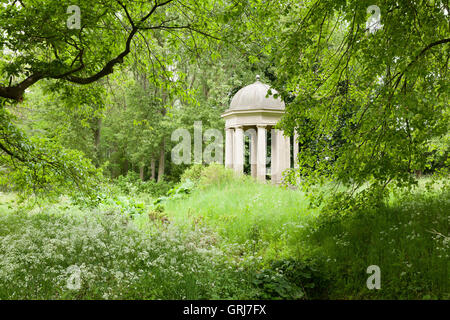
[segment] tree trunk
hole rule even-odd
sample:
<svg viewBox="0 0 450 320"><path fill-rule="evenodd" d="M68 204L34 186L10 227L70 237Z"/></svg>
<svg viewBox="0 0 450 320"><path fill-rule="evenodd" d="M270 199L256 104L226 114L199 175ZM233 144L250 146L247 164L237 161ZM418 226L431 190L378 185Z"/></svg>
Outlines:
<svg viewBox="0 0 450 320"><path fill-rule="evenodd" d="M151 160L151 164L150 168L151 174L151 180L153 180L154 181L156 177L156 165L155 161L156 162L154 158L152 156Z"/></svg>
<svg viewBox="0 0 450 320"><path fill-rule="evenodd" d="M127 175L129 170L129 164L128 159L125 158L123 168L123 173L121 174L126 175Z"/></svg>
<svg viewBox="0 0 450 320"><path fill-rule="evenodd" d="M95 150L96 162L97 166L99 166L101 162L100 151L100 144L101 134L102 118L98 118L94 129L94 146Z"/></svg>
<svg viewBox="0 0 450 320"><path fill-rule="evenodd" d="M140 177L141 181L144 181L144 166L141 166L140 169Z"/></svg>
<svg viewBox="0 0 450 320"><path fill-rule="evenodd" d="M162 143L160 150L160 155L158 171L158 182L162 181L164 176L165 166L165 142L164 137Z"/></svg>

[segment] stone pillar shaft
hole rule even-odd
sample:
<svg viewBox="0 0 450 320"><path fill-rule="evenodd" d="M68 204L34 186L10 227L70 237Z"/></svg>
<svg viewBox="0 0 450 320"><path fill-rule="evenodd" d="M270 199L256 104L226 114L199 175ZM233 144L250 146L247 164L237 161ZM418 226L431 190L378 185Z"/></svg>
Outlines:
<svg viewBox="0 0 450 320"><path fill-rule="evenodd" d="M265 181L266 177L266 159L267 155L266 134L266 127L264 126L257 126L257 179L260 181Z"/></svg>
<svg viewBox="0 0 450 320"><path fill-rule="evenodd" d="M273 184L277 184L278 182L278 154L279 156L278 149L278 130L272 129L271 132L271 180Z"/></svg>
<svg viewBox="0 0 450 320"><path fill-rule="evenodd" d="M234 162L233 166L235 171L238 173L242 174L244 169L244 134L242 126L238 126L235 130L234 144L234 148L233 152L234 156Z"/></svg>
<svg viewBox="0 0 450 320"><path fill-rule="evenodd" d="M257 144L257 134L255 130L251 129L246 132L249 132L250 140L250 147L249 145L250 151L250 156L251 176L254 178L258 177L257 176L257 155L258 151Z"/></svg>
<svg viewBox="0 0 450 320"><path fill-rule="evenodd" d="M284 161L284 165L282 169L282 171L289 169L291 166L291 157L290 142L290 138L291 137L282 135L283 142L284 146L283 147Z"/></svg>
<svg viewBox="0 0 450 320"><path fill-rule="evenodd" d="M232 128L228 128L226 129L225 146L225 166L228 168L233 168L233 152L234 146L234 129Z"/></svg>
<svg viewBox="0 0 450 320"><path fill-rule="evenodd" d="M298 141L298 134L296 133L294 134L293 143L293 154L294 164L294 168L297 169L299 168L298 161L299 146Z"/></svg>
<svg viewBox="0 0 450 320"><path fill-rule="evenodd" d="M282 175L284 171L290 168L290 138L284 136L282 131L278 130L272 130L272 169L271 167L272 175L272 183L277 184L281 183Z"/></svg>

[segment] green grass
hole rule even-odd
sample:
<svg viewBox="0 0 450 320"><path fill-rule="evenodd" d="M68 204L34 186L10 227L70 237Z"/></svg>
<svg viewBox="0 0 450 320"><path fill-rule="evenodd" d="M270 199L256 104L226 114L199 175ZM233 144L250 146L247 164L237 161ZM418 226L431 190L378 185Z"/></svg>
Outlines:
<svg viewBox="0 0 450 320"><path fill-rule="evenodd" d="M321 215L318 209L310 209L307 197L300 191L255 182L249 178L237 178L222 169L212 168L197 179L198 185L189 196L164 201L164 211L169 223L149 219L152 198L144 193L138 196L122 195L116 199L108 198L97 208L90 210L77 208L64 198L57 204L46 204L36 209L16 210L13 194L0 193L0 299L185 299L251 299L256 298L273 299L326 298L343 299L449 299L450 215L450 193L440 184L431 188L425 188L425 180L421 181L417 190L410 194L400 193L393 195L386 205L367 211L356 211L344 216ZM377 264L381 270L381 290L367 290L367 268ZM82 285L80 290L68 290L66 282L74 265L82 270Z"/></svg>
<svg viewBox="0 0 450 320"><path fill-rule="evenodd" d="M251 299L257 297L258 291L251 281L251 274L242 271L234 264L227 259L227 254L215 247L213 235L198 231L182 231L175 227L171 227L148 230L137 229L131 220L119 212L95 212L79 211L71 206L66 211L50 206L41 212L34 213L17 211L0 214L0 299L215 299Z"/></svg>
<svg viewBox="0 0 450 320"><path fill-rule="evenodd" d="M15 198L14 194L10 193L8 193L0 192L0 214L4 214L7 212L12 210L15 206Z"/></svg>
<svg viewBox="0 0 450 320"><path fill-rule="evenodd" d="M323 267L334 280L330 293L330 298L346 299L350 298L367 299L450 299L449 277L450 239L450 194L446 192L425 192L421 192L405 195L388 206L381 207L376 210L356 212L347 217L321 223L315 228L310 230L308 246L316 248L316 254L321 254L327 257L328 261ZM380 290L368 290L364 284L368 276L365 271L370 264L380 266L382 282Z"/></svg>
<svg viewBox="0 0 450 320"><path fill-rule="evenodd" d="M190 223L202 226L206 226L217 232L228 243L236 243L243 244L247 242L256 242L256 248L260 249L265 258L277 258L290 253L286 251L292 235L305 228L318 212L308 208L308 201L305 195L297 190L285 189L267 184L256 183L249 179L238 179L224 182L195 190L187 199L181 199L170 201L164 205L170 220L178 224Z"/></svg>
<svg viewBox="0 0 450 320"><path fill-rule="evenodd" d="M260 256L266 268L273 262L289 259L318 264L323 276L329 285L326 289L328 298L349 299L361 298L369 299L449 299L449 269L450 245L449 241L450 197L448 192L440 188L440 184L428 189L424 186L430 179L421 180L418 188L411 194L400 193L392 196L388 204L371 211L358 211L343 217L327 218L308 208L308 200L302 192L253 182L249 179L234 179L195 190L189 198L169 201L165 206L169 219L178 224L205 226L219 233L224 246L235 243L247 244L244 254ZM377 265L382 269L382 290L368 290L366 286L367 275L366 270L369 265Z"/></svg>

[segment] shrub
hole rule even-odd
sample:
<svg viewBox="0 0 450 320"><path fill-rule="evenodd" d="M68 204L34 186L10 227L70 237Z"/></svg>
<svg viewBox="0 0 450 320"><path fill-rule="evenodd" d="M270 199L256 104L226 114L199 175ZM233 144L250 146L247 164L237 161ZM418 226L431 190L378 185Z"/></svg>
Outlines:
<svg viewBox="0 0 450 320"><path fill-rule="evenodd" d="M269 269L265 269L260 272L256 272L253 282L261 291L259 297L257 298L266 300L271 299L282 299L295 300L300 299L304 297L304 292L301 287L296 284L289 281L282 273L277 270Z"/></svg>
<svg viewBox="0 0 450 320"><path fill-rule="evenodd" d="M223 166L216 163L212 163L203 169L200 175L199 182L199 186L202 188L213 185L217 185L226 183L238 178L233 170L228 169ZM244 176L241 177L244 178Z"/></svg>
<svg viewBox="0 0 450 320"><path fill-rule="evenodd" d="M188 180L192 181L196 186L203 188L212 185L220 184L225 183L237 178L236 174L231 170L226 168L222 165L216 163L212 163L207 166L196 164L192 166L184 172L181 178L181 182L184 182Z"/></svg>
<svg viewBox="0 0 450 320"><path fill-rule="evenodd" d="M270 263L271 269L277 270L282 273L289 282L302 288L305 298L310 299L326 298L328 293L327 292L330 282L330 280L326 273L323 272L323 263L317 256L313 259L302 260L291 258L280 260L275 260Z"/></svg>
<svg viewBox="0 0 450 320"><path fill-rule="evenodd" d="M320 269L320 265L317 260L309 259L304 261L291 258L276 260L271 261L267 267L261 271L256 272L253 282L261 290L259 299L288 299L292 300L301 299L315 299L327 297L327 289L329 285L329 279Z"/></svg>
<svg viewBox="0 0 450 320"><path fill-rule="evenodd" d="M168 218L166 214L164 212L164 207L160 205L157 205L152 211L151 209L148 215L150 220L150 221L160 223L170 223Z"/></svg>
<svg viewBox="0 0 450 320"><path fill-rule="evenodd" d="M180 199L191 193L194 187L194 183L188 179L182 183L179 184L173 188L168 191L166 196L162 196L153 202L154 207L155 206L160 205L164 202L171 199Z"/></svg>
<svg viewBox="0 0 450 320"><path fill-rule="evenodd" d="M173 183L164 180L157 182L153 180L144 181L140 180L139 176L135 172L131 171L125 176L120 176L114 180L114 184L118 187L121 192L125 194L131 194L146 193L152 196L157 197L165 194L173 187Z"/></svg>
<svg viewBox="0 0 450 320"><path fill-rule="evenodd" d="M449 299L448 260L450 256L450 244L448 240L449 227L450 193L442 191L426 192L404 195L397 199L393 204L366 211L356 211L344 216L320 219L315 227L310 228L309 243L327 258L324 271L334 279L330 294L331 298L344 298L421 299L427 297L438 299ZM368 277L366 270L369 265L379 265L382 275L381 290L368 290L365 283Z"/></svg>
<svg viewBox="0 0 450 320"><path fill-rule="evenodd" d="M152 196L157 197L158 197L167 193L174 186L173 183L164 180L159 182L157 182L153 180L150 180L145 182L141 182L138 187L138 192L142 193L146 193Z"/></svg>
<svg viewBox="0 0 450 320"><path fill-rule="evenodd" d="M135 172L131 171L130 171L124 176L122 175L114 179L114 183L124 194L136 193L137 189L137 185L139 182L139 177Z"/></svg>
<svg viewBox="0 0 450 320"><path fill-rule="evenodd" d="M181 176L180 180L182 183L186 181L187 180L189 180L195 183L196 184L199 182L201 175L205 167L204 165L199 164L195 164L193 165L184 171L184 172Z"/></svg>
<svg viewBox="0 0 450 320"><path fill-rule="evenodd" d="M182 231L173 225L162 228L147 229L143 231L136 228L131 220L120 214L109 213L51 212L32 214L20 213L0 215L0 299L205 299L254 298L256 295L249 277L227 258L227 253L220 250L215 246L216 236L204 229Z"/></svg>

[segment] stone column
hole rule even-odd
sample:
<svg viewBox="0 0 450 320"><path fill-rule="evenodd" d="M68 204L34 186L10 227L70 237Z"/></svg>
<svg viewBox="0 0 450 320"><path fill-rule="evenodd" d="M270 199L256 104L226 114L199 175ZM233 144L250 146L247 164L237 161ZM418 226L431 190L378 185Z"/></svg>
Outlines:
<svg viewBox="0 0 450 320"><path fill-rule="evenodd" d="M250 139L250 159L251 171L251 175L253 178L257 178L257 154L258 150L257 145L257 134L255 130L254 129L250 129L246 131L249 133Z"/></svg>
<svg viewBox="0 0 450 320"><path fill-rule="evenodd" d="M278 130L272 129L271 132L271 180L273 184L277 184L278 182L278 169L279 157L278 144L279 146L278 139Z"/></svg>
<svg viewBox="0 0 450 320"><path fill-rule="evenodd" d="M288 136L284 136L283 134L284 148L284 166L283 171L290 168L291 166L291 151L290 147L291 147L290 141L290 137Z"/></svg>
<svg viewBox="0 0 450 320"><path fill-rule="evenodd" d="M282 131L276 129L272 137L272 169L271 167L272 175L272 183L277 184L281 183L282 178L282 174L286 169L290 168L290 138L284 136Z"/></svg>
<svg viewBox="0 0 450 320"><path fill-rule="evenodd" d="M266 126L262 126L258 125L257 128L257 179L260 181L265 181L266 177L266 159L267 155L266 134Z"/></svg>
<svg viewBox="0 0 450 320"><path fill-rule="evenodd" d="M278 148L280 155L280 160L278 168L279 175L278 179L279 183L281 183L283 178L283 172L288 169L290 168L290 138L285 136L284 137L284 132L280 131L279 132L279 148Z"/></svg>
<svg viewBox="0 0 450 320"><path fill-rule="evenodd" d="M233 159L234 133L234 129L232 128L228 128L226 129L225 146L225 167L229 168L233 168Z"/></svg>
<svg viewBox="0 0 450 320"><path fill-rule="evenodd" d="M298 141L298 134L296 133L294 134L293 143L293 154L294 164L294 168L297 169L299 168L298 161L299 146Z"/></svg>
<svg viewBox="0 0 450 320"><path fill-rule="evenodd" d="M234 148L233 152L234 156L234 166L233 164L234 170L238 173L243 174L244 166L244 136L243 127L241 126L237 126L235 130L234 141Z"/></svg>

